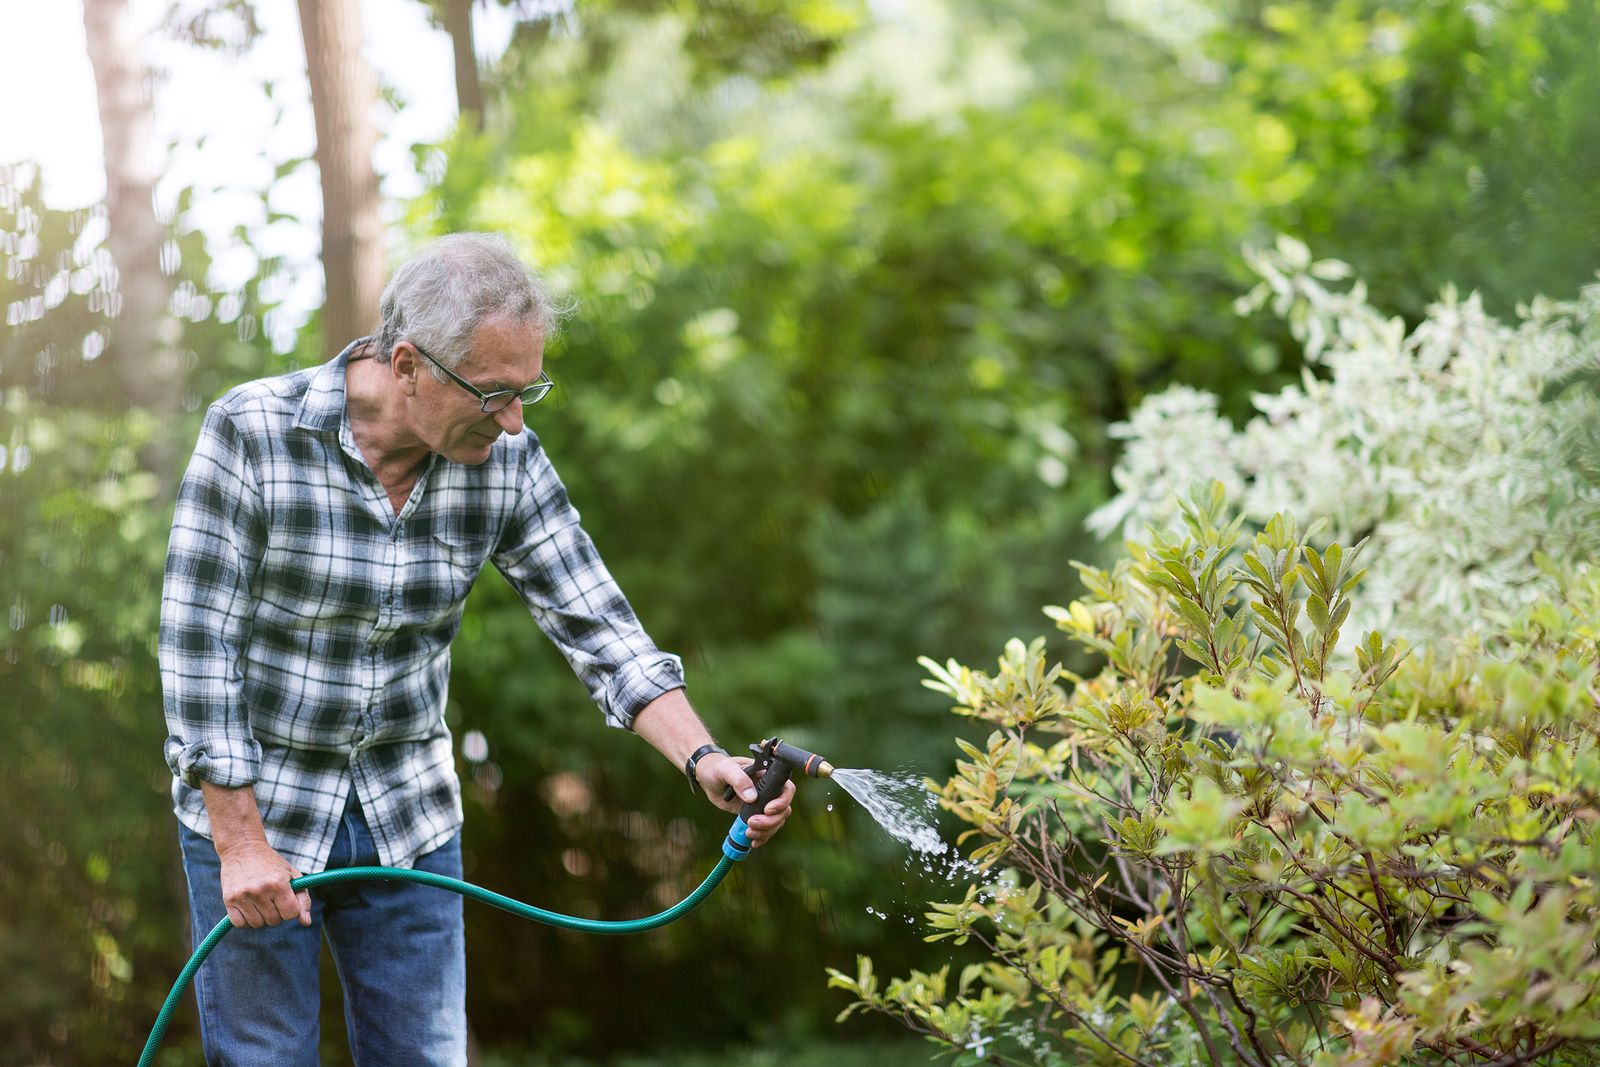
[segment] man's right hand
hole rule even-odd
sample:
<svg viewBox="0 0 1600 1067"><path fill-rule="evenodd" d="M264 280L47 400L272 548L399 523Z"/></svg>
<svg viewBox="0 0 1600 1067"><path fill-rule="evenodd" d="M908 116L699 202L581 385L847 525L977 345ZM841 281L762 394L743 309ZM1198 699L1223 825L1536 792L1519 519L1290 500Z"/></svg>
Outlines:
<svg viewBox="0 0 1600 1067"><path fill-rule="evenodd" d="M221 867L221 891L232 925L258 928L296 919L308 926L311 922L310 892L295 893L288 883L301 874L268 844L251 786L227 788L203 781L202 790Z"/></svg>
<svg viewBox="0 0 1600 1067"><path fill-rule="evenodd" d="M311 904L309 892L291 890L290 881L301 874L262 839L236 843L225 849L219 848L222 894L229 918L235 927L244 926L258 928L296 919L304 926L311 925Z"/></svg>

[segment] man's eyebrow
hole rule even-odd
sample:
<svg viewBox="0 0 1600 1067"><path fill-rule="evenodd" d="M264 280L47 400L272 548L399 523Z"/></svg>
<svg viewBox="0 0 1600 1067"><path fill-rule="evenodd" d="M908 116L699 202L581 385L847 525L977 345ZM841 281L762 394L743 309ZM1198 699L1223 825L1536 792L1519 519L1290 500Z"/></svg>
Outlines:
<svg viewBox="0 0 1600 1067"><path fill-rule="evenodd" d="M485 383L474 382L473 384L483 392L510 391L510 387L505 386L500 379L493 379Z"/></svg>
<svg viewBox="0 0 1600 1067"><path fill-rule="evenodd" d="M507 385L501 380L495 378L488 386L479 386L484 392L501 391L511 391L520 392L528 386Z"/></svg>

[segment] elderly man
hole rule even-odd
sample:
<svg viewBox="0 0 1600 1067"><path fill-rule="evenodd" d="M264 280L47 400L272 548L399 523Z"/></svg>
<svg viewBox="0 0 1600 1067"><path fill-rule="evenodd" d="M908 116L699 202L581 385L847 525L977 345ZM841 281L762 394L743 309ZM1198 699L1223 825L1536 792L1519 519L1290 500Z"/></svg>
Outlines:
<svg viewBox="0 0 1600 1067"><path fill-rule="evenodd" d="M522 411L553 388L543 369L543 345L558 315L546 290L497 236L457 234L426 247L398 269L382 296L380 328L321 367L240 385L210 407L179 495L166 569L159 638L169 763L196 940L223 918L256 929L225 939L195 981L207 1063L283 1067L318 1063L318 957L324 935L340 970L353 1057L363 1067L465 1063L464 952L461 897L413 884L366 882L296 895L289 881L301 873L368 864L409 866L460 878L461 804L450 735L443 720L451 647L468 590L487 561L517 590L612 725L640 733L724 811L726 786L748 800L756 793L741 764L718 748L684 695L681 662L655 647L605 568ZM749 824L755 842L769 838L787 818L792 789Z"/></svg>

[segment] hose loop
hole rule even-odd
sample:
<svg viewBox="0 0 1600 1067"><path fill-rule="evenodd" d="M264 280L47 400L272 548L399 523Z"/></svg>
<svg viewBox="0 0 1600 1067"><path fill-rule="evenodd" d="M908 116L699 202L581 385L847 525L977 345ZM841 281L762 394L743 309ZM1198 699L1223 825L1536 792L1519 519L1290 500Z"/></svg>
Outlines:
<svg viewBox="0 0 1600 1067"><path fill-rule="evenodd" d="M697 888L681 901L660 913L636 919L612 921L589 919L545 910L452 877L411 869L369 866L344 868L299 877L289 883L294 891L357 880L385 880L414 882L453 892L530 920L552 926L603 935L619 935L647 931L672 922L697 906L719 885L734 862L725 855ZM180 999L202 963L233 926L225 917L202 940L180 973L162 1007L139 1060L139 1067L152 1067L155 1056Z"/></svg>

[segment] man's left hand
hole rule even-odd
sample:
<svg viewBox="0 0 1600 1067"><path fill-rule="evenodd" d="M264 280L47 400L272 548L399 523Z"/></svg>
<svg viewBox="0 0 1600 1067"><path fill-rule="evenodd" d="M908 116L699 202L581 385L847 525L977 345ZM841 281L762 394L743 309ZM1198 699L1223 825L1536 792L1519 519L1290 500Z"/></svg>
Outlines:
<svg viewBox="0 0 1600 1067"><path fill-rule="evenodd" d="M708 756L701 759L696 766L697 778L706 796L716 807L737 814L743 803L756 799L756 787L744 769L754 761L748 757L728 757L714 758ZM758 847L773 836L788 818L795 791L795 782L787 782L781 795L767 804L763 813L753 815L748 819L749 838L753 847ZM728 786L734 787L735 795L732 799L723 800Z"/></svg>

